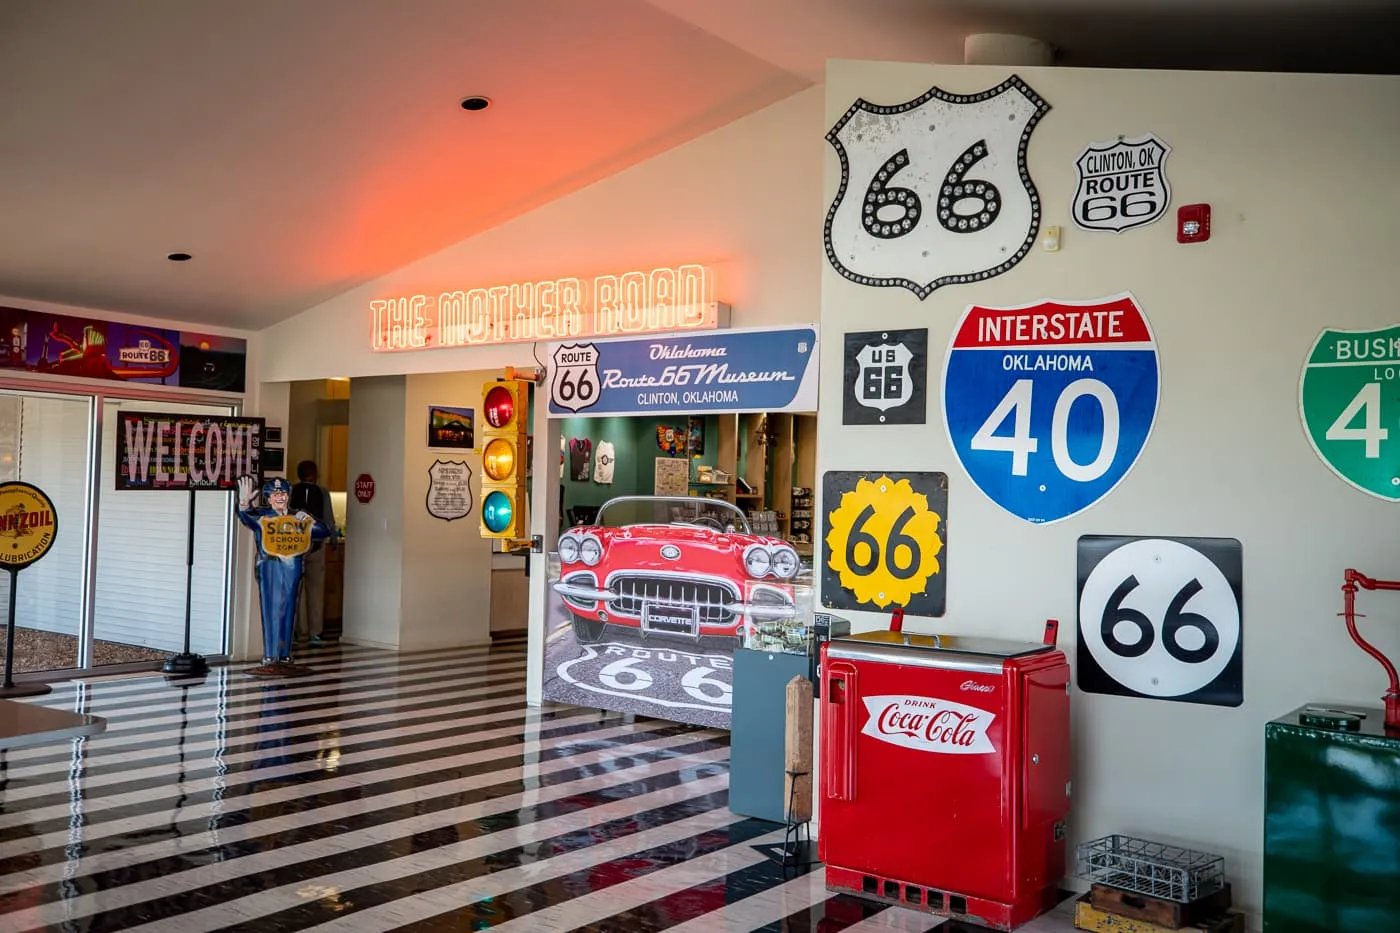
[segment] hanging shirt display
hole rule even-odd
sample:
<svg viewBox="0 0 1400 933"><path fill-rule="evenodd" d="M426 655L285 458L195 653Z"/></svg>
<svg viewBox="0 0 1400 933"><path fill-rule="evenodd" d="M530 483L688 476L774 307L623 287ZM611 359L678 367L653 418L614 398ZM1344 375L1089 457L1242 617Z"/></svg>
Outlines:
<svg viewBox="0 0 1400 933"><path fill-rule="evenodd" d="M594 471L594 483L610 485L613 481L615 458L615 449L612 443L605 441L600 441L597 446L596 459Z"/></svg>
<svg viewBox="0 0 1400 933"><path fill-rule="evenodd" d="M590 465L592 450L592 442L587 438L574 438L569 441L570 459L570 471L572 478L576 481L585 481L589 479Z"/></svg>

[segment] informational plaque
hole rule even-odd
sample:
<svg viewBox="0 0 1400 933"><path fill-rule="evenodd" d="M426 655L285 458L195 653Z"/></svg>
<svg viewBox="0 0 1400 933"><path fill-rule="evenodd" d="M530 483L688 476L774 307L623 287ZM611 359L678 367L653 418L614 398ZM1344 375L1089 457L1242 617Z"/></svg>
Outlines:
<svg viewBox="0 0 1400 933"><path fill-rule="evenodd" d="M427 510L433 517L448 521L464 518L472 511L472 497L470 488L471 470L466 461L436 460L429 469L430 479L426 502Z"/></svg>
<svg viewBox="0 0 1400 933"><path fill-rule="evenodd" d="M654 484L654 494L658 496L684 496L688 495L689 477L689 460L684 458L657 457L655 461Z"/></svg>

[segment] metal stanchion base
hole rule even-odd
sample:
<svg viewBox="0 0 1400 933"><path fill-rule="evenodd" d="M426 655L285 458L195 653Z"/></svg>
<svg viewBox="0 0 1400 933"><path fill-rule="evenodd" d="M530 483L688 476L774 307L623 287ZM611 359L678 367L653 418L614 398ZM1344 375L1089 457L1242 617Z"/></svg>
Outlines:
<svg viewBox="0 0 1400 933"><path fill-rule="evenodd" d="M177 677L201 677L207 675L209 669L207 661L203 656L191 653L181 653L172 656L165 661L161 671L168 676Z"/></svg>
<svg viewBox="0 0 1400 933"><path fill-rule="evenodd" d="M52 686L42 683L26 683L22 684L15 684L8 687L0 687L0 698L26 697L47 695L52 692Z"/></svg>

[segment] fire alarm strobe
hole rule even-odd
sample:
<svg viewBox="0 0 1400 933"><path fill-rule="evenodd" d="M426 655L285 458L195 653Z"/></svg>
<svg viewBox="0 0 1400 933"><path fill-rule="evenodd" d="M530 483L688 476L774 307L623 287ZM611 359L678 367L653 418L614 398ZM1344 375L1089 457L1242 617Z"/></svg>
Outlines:
<svg viewBox="0 0 1400 933"><path fill-rule="evenodd" d="M1179 243L1191 243L1204 242L1210 238L1211 205L1202 203L1181 206L1178 210L1177 239Z"/></svg>

